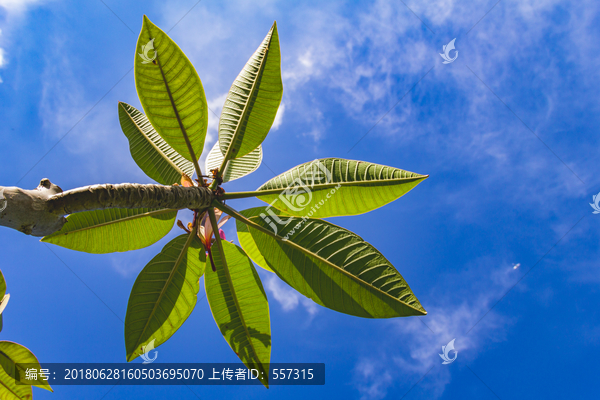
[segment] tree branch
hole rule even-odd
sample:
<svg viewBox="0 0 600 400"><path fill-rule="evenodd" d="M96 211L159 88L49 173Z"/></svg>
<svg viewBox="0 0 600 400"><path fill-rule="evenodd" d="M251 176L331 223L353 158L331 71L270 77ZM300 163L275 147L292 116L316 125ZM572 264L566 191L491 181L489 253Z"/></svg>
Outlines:
<svg viewBox="0 0 600 400"><path fill-rule="evenodd" d="M45 236L60 230L66 221L65 215L78 212L114 208L141 208L204 209L209 207L214 197L208 188L200 187L166 186L154 184L145 185L128 183L113 185L109 184L88 186L65 191L53 184L47 179L43 179L35 190L26 190L16 187L0 187L0 226L7 226L29 235L38 236Z"/></svg>

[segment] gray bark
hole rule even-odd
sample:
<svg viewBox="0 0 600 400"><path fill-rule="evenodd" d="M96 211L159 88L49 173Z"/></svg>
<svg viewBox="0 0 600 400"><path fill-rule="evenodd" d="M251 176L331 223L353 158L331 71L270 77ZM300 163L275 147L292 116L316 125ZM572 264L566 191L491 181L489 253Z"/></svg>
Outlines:
<svg viewBox="0 0 600 400"><path fill-rule="evenodd" d="M16 187L0 187L0 209L4 208L0 213L0 226L5 226L33 236L45 236L60 230L66 221L65 215L77 212L114 208L139 208L204 209L210 206L214 196L210 189L202 187L167 186L151 184L147 185L126 183L114 185L108 184L87 186L62 192L61 188L53 184L47 179L42 179L39 186L32 190L26 190Z"/></svg>

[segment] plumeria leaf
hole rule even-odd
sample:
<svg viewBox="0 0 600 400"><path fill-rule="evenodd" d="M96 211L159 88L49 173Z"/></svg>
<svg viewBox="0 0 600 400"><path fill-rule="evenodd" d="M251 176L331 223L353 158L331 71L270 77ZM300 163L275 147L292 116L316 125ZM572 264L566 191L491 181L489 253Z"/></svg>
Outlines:
<svg viewBox="0 0 600 400"><path fill-rule="evenodd" d="M248 368L259 370L258 377L263 384L268 387L269 368L271 347L271 337L268 301L260 279L252 263L242 249L231 243L221 240L223 254L213 248L212 254L215 265L216 273L208 268L205 277L205 282L207 297L214 319L222 334L233 350Z"/></svg>
<svg viewBox="0 0 600 400"><path fill-rule="evenodd" d="M204 249L194 230L189 234L180 235L165 245L161 252L151 260L141 272L135 282L131 292L127 308L125 323L125 342L128 362L143 354L142 347L153 341L155 348L167 341L181 326L191 313L196 304L199 287L199 279L204 273L206 258Z"/></svg>
<svg viewBox="0 0 600 400"><path fill-rule="evenodd" d="M219 141L221 152L227 160L240 158L251 152L261 144L267 135L274 121L281 101L283 90L281 75L279 41L276 23L274 23L264 40L249 60L233 83L225 101L219 123Z"/></svg>
<svg viewBox="0 0 600 400"><path fill-rule="evenodd" d="M280 224L261 216L251 216L256 214L268 216L266 208L244 210L240 214L250 218L246 227L253 240L239 241L247 252L261 255L253 261L264 263L283 280L299 292L323 306L346 314L371 318L386 318L419 315L426 315L425 311L402 276L380 252L357 235L345 229L322 220L279 216L285 224ZM244 222L237 220L238 231ZM273 235L284 239L278 241Z"/></svg>
<svg viewBox="0 0 600 400"><path fill-rule="evenodd" d="M248 154L240 158L232 160L229 160L224 170L221 175L224 183L235 180L250 174L256 170L260 166L263 156L262 147L260 144L258 147ZM205 164L205 171L208 172L216 168L220 168L223 162L224 157L220 149L218 140L207 157Z"/></svg>
<svg viewBox="0 0 600 400"><path fill-rule="evenodd" d="M134 107L119 101L119 118L122 129L129 141L131 155L136 163L149 177L162 184L167 185L178 183L183 174L192 175L194 171L194 167L193 163L187 160L176 151L159 135L144 114Z"/></svg>
<svg viewBox="0 0 600 400"><path fill-rule="evenodd" d="M26 397L14 397L17 398L29 398L31 391L23 390L18 390L21 388L28 388L32 385L52 392L53 391L49 383L40 376L33 380L26 380L25 368L16 364L29 364L38 371L41 367L37 358L29 349L17 343L6 341L0 341L0 394L7 393L13 395L24 396ZM27 382L28 385L18 384L14 381ZM0 398L11 398L3 395Z"/></svg>
<svg viewBox="0 0 600 400"><path fill-rule="evenodd" d="M81 212L73 214L67 217L67 222L60 231L44 237L40 240L74 250L96 254L127 251L139 249L152 245L169 233L175 222L177 210L167 209L107 209Z"/></svg>
<svg viewBox="0 0 600 400"><path fill-rule="evenodd" d="M140 101L148 118L161 137L176 151L188 160L196 163L202 151L207 130L208 110L205 94L201 81L194 67L187 57L174 41L144 15L142 28L138 40L136 49L140 49L152 40L155 51L148 55L154 57L151 63L136 54L134 65L136 87Z"/></svg>
<svg viewBox="0 0 600 400"><path fill-rule="evenodd" d="M372 163L334 158L326 158L302 164L273 178L258 188L256 192L252 192L257 198L290 215L304 217L321 218L362 214L380 207L401 197L429 176Z"/></svg>

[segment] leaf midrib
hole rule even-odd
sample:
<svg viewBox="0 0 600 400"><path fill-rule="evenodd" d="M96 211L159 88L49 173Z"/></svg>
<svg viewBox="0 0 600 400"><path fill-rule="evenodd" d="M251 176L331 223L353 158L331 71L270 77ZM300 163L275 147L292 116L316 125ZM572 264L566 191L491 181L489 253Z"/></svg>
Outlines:
<svg viewBox="0 0 600 400"><path fill-rule="evenodd" d="M407 183L411 181L427 179L429 175L423 175L418 177L406 178L400 178L385 180L351 181L353 182L335 182L324 184L316 184L311 187L311 191L315 192L317 190L323 190L335 187L341 184L341 187L362 186L366 184L370 186L382 185L383 186L388 183L391 185L402 182ZM279 194L288 188L283 186L282 188L259 190L248 192L228 192L219 197L222 199L234 199L250 197L267 196L265 195Z"/></svg>

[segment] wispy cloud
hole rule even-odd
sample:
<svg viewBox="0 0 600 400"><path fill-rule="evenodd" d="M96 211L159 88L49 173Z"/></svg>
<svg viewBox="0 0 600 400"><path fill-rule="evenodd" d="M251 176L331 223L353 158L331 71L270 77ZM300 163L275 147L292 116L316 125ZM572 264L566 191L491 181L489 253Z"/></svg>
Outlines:
<svg viewBox="0 0 600 400"><path fill-rule="evenodd" d="M274 298L281 306L283 310L287 312L295 310L299 305L303 306L309 315L310 319L319 311L318 306L311 300L300 294L283 282L274 274L270 274L266 281L265 288L272 294Z"/></svg>
<svg viewBox="0 0 600 400"><path fill-rule="evenodd" d="M511 319L496 312L492 311L481 319L495 302L512 286L517 282L523 272L519 270L514 270L511 263L503 263L495 268L490 260L478 260L475 264L485 266L486 273L476 276L472 273L463 272L443 278L443 287L432 288L428 309L427 317L397 319L389 321L391 335L377 347L370 350L377 357L365 356L356 362L354 383L364 399L379 399L385 397L393 382L414 383L432 368L441 364L441 347L456 337L455 347L459 354L457 362L464 360L472 361L485 349L487 342L504 340L506 327L513 323ZM451 378L447 368L433 372L425 384L432 398L440 397ZM394 346L395 351L390 351L390 343L405 343L401 348ZM409 387L400 389L406 391Z"/></svg>
<svg viewBox="0 0 600 400"><path fill-rule="evenodd" d="M393 380L392 376L379 361L371 359L363 359L358 362L355 367L353 372L356 378L356 387L361 395L360 400L376 400L386 398L388 387L392 384Z"/></svg>
<svg viewBox="0 0 600 400"><path fill-rule="evenodd" d="M0 0L0 7L4 8L8 13L20 14L24 12L29 8L33 6L40 5L49 1L50 0Z"/></svg>
<svg viewBox="0 0 600 400"><path fill-rule="evenodd" d="M8 53L6 49L11 45L10 35L13 30L22 23L25 12L32 7L46 2L43 0L0 0L0 7L5 10L4 19L0 27L0 68L5 68L8 63ZM0 78L0 83L4 83L1 77Z"/></svg>

